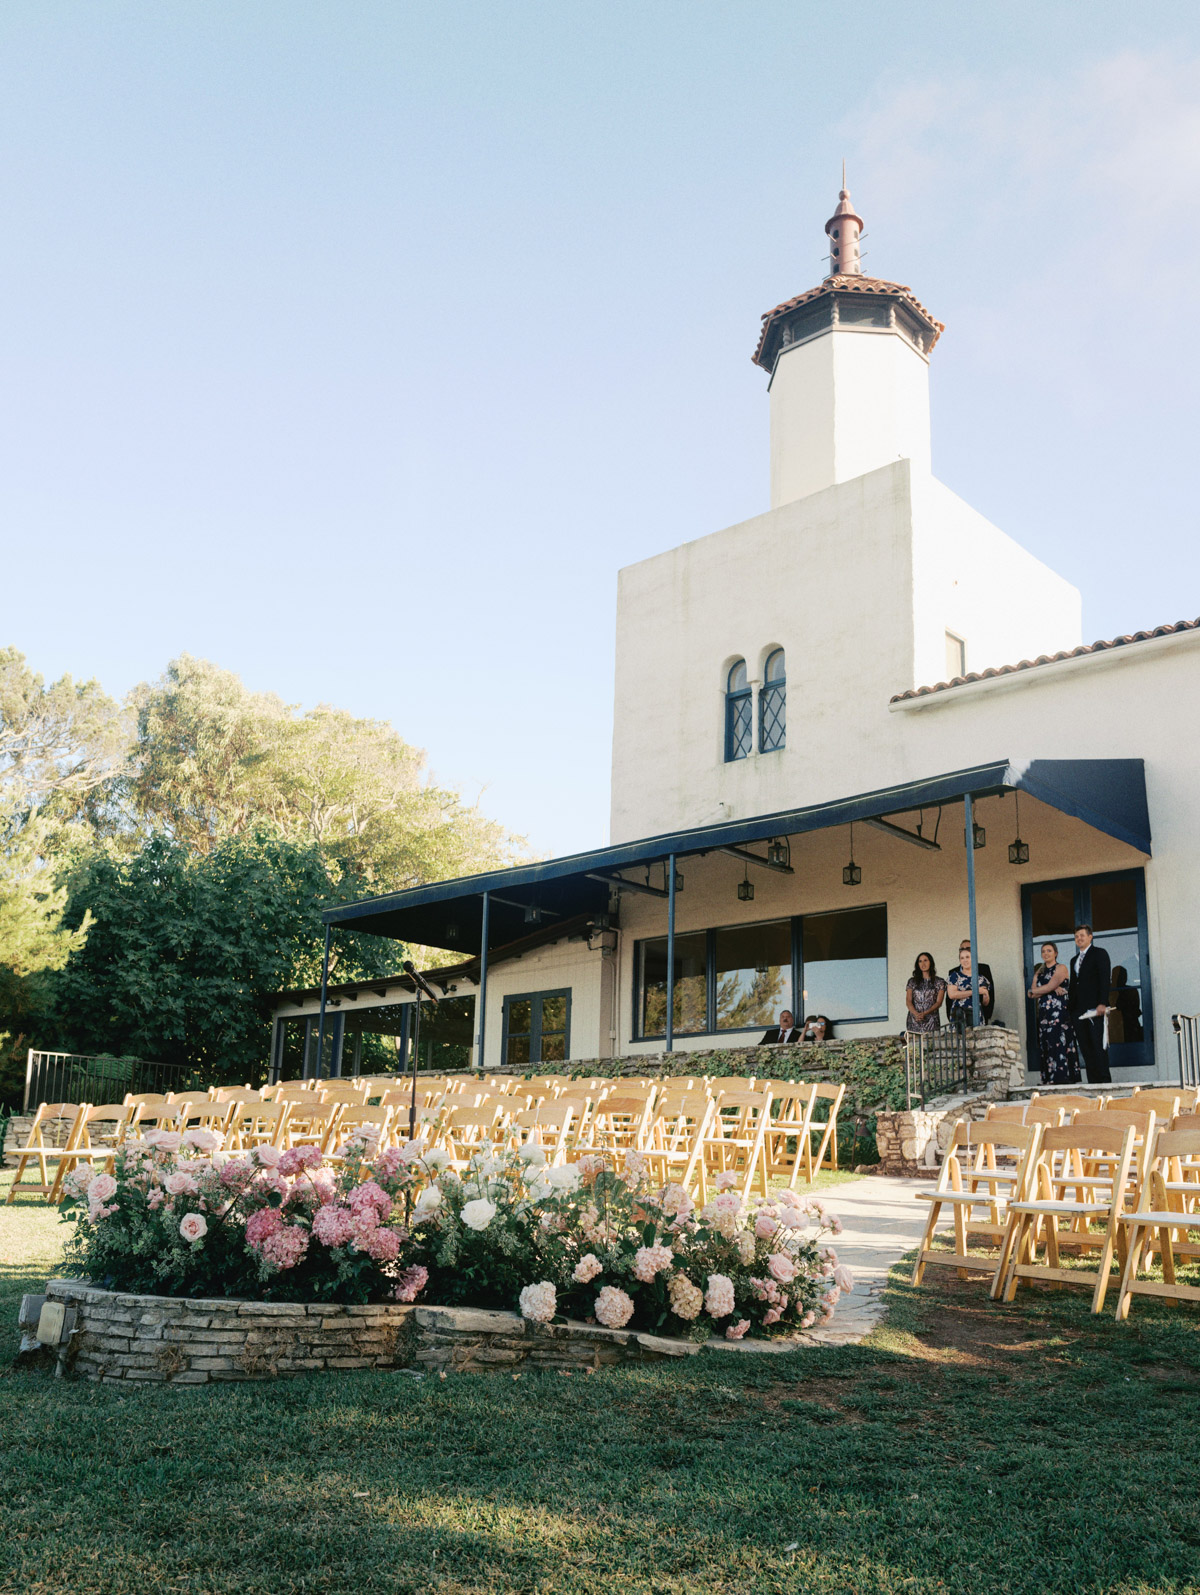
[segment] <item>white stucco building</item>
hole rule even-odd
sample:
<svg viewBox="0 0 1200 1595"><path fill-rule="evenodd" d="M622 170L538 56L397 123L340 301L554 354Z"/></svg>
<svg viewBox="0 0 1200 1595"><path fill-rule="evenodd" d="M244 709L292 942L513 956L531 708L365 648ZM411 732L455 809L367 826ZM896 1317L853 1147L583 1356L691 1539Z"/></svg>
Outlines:
<svg viewBox="0 0 1200 1595"><path fill-rule="evenodd" d="M1200 894L1200 847L1194 824L1199 776L1200 621L1083 647L1079 592L957 497L931 474L929 371L942 328L905 286L861 275L857 217L845 191L828 226L833 274L765 315L755 358L766 374L770 411L770 509L619 572L610 846L594 853L396 893L328 914L330 924L457 951L463 959L437 977L459 999L462 1022L485 1066L735 1044L757 1040L780 1007L830 1015L839 1035L903 1030L905 985L918 952L928 950L944 974L969 923L965 815L973 810L977 952L995 975L996 1017L1028 1034L1027 987L1041 939L1053 937L1067 960L1075 922L1088 919L1124 977L1123 1021L1114 1024L1113 1079L1170 1075L1176 1054L1169 1015L1200 1009L1193 908ZM341 1033L412 1000L410 983L329 989L328 1031ZM290 993L277 1009L279 1046L287 1021L313 1021L320 994Z"/></svg>

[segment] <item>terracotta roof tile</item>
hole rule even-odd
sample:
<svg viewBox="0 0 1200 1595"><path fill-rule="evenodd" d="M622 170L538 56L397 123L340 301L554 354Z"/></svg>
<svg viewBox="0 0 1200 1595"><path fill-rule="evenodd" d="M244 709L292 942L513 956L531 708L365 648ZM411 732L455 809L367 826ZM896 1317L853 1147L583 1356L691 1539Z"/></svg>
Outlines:
<svg viewBox="0 0 1200 1595"><path fill-rule="evenodd" d="M1077 647L999 667L991 667L981 672L974 672L932 685L924 686L893 695L890 701L895 703L924 697L968 684L1009 675L1066 660L1110 651L1127 645L1200 629L1200 618L1189 621L1182 621Z"/></svg>
<svg viewBox="0 0 1200 1595"><path fill-rule="evenodd" d="M944 328L916 298L908 286L860 275L841 274L827 278L818 286L776 306L761 317L763 324L758 344L752 358L753 362L769 369L762 357L769 334L777 319L803 305L833 292L866 293L904 300L934 329L934 338L929 347L933 348Z"/></svg>

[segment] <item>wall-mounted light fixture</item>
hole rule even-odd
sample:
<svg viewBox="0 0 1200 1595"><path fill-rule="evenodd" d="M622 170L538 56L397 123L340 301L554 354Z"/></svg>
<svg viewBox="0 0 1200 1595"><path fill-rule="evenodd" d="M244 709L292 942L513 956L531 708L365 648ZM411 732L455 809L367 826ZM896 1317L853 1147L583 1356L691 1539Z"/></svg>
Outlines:
<svg viewBox="0 0 1200 1595"><path fill-rule="evenodd" d="M1014 792L1016 807L1016 827L1017 835L1008 848L1008 859L1011 865L1023 865L1029 863L1030 853L1029 846L1020 838L1019 809L1019 792Z"/></svg>
<svg viewBox="0 0 1200 1595"><path fill-rule="evenodd" d="M985 827L975 821L973 824L973 842L974 850L980 850L986 846L986 831Z"/></svg>
<svg viewBox="0 0 1200 1595"><path fill-rule="evenodd" d="M849 886L856 886L861 884L862 876L861 868L855 863L853 843L853 822L850 822L850 859L848 863L843 869L842 874L843 884Z"/></svg>

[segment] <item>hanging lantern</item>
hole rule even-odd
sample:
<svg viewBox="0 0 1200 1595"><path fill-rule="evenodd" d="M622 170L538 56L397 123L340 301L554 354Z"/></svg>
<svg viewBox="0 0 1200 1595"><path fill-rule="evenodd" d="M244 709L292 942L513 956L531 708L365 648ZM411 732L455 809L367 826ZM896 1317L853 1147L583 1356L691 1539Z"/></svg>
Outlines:
<svg viewBox="0 0 1200 1595"><path fill-rule="evenodd" d="M844 867L842 873L843 884L849 886L856 886L861 884L862 876L861 868L854 862L853 833L853 822L850 824L850 860Z"/></svg>
<svg viewBox="0 0 1200 1595"><path fill-rule="evenodd" d="M786 839L772 839L768 845L767 854L769 862L777 868L784 868L790 866L790 845Z"/></svg>
<svg viewBox="0 0 1200 1595"><path fill-rule="evenodd" d="M1008 848L1008 859L1011 865L1023 865L1029 863L1030 853L1028 845L1020 838L1019 809L1019 792L1015 792L1016 808L1016 825L1017 835Z"/></svg>
<svg viewBox="0 0 1200 1595"><path fill-rule="evenodd" d="M976 822L973 825L973 844L974 850L980 850L986 846L986 828Z"/></svg>
<svg viewBox="0 0 1200 1595"><path fill-rule="evenodd" d="M745 869L743 882L737 884L737 894L739 901L749 902L754 900L755 890L754 885L748 880L748 865Z"/></svg>

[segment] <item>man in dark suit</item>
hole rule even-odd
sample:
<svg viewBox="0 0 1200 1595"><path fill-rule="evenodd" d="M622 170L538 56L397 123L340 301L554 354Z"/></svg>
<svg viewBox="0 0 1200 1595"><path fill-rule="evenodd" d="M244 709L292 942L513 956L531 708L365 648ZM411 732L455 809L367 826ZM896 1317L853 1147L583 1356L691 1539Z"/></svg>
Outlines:
<svg viewBox="0 0 1200 1595"><path fill-rule="evenodd" d="M1074 1026L1080 1056L1084 1064L1088 1083L1105 1083L1111 1081L1106 1039L1105 1019L1111 988L1111 967L1109 955L1104 948L1094 944L1091 925L1083 924L1075 929L1076 955L1071 959L1068 989L1068 1010Z"/></svg>
<svg viewBox="0 0 1200 1595"><path fill-rule="evenodd" d="M783 1010L779 1016L779 1023L777 1027L770 1028L764 1035L760 1044L764 1045L794 1043L800 1036L800 1031L795 1026L793 1013L789 1010Z"/></svg>

